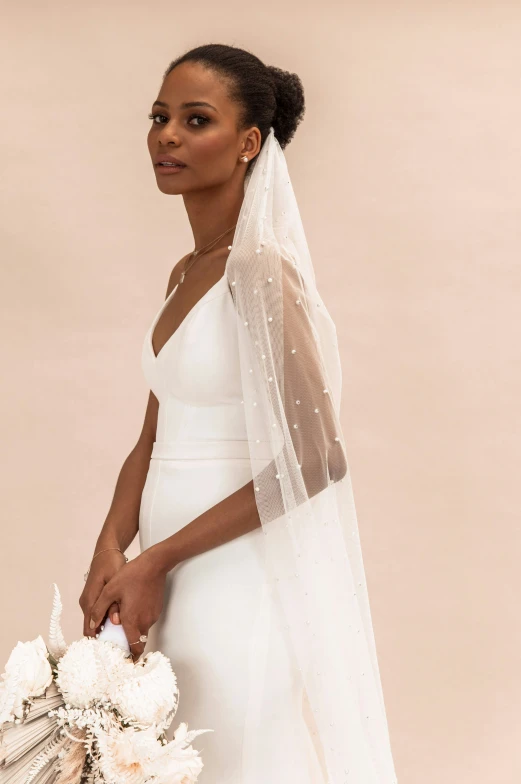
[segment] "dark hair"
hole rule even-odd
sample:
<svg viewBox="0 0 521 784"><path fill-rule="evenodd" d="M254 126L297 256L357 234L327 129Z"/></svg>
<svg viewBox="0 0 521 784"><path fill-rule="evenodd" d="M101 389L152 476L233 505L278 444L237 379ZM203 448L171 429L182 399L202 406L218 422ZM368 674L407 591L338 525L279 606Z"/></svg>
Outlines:
<svg viewBox="0 0 521 784"><path fill-rule="evenodd" d="M303 85L297 74L288 72L274 66L267 66L257 57L248 51L234 46L219 44L207 44L192 49L181 55L168 66L163 79L177 66L188 61L201 63L227 79L230 98L240 105L239 122L239 129L254 125L260 129L262 147L271 125L282 150L290 142L304 114L305 108Z"/></svg>

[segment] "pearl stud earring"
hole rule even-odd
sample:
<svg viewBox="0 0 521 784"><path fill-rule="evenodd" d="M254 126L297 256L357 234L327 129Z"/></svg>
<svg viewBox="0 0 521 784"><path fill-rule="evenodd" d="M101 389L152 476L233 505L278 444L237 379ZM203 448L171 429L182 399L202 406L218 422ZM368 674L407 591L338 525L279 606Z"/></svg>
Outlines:
<svg viewBox="0 0 521 784"><path fill-rule="evenodd" d="M245 156L241 158L242 161L247 162L248 162L248 160L247 156Z"/></svg>

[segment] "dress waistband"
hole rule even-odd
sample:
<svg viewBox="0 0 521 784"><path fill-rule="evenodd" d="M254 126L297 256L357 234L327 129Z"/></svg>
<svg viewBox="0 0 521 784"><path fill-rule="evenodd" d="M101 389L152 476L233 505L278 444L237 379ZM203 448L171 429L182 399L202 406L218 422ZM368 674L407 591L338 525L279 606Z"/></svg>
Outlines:
<svg viewBox="0 0 521 784"><path fill-rule="evenodd" d="M154 441L151 455L151 459L191 459L250 458L249 444L248 440L177 440L172 442L164 441ZM255 443L254 457L269 460L273 458L272 445L268 442Z"/></svg>

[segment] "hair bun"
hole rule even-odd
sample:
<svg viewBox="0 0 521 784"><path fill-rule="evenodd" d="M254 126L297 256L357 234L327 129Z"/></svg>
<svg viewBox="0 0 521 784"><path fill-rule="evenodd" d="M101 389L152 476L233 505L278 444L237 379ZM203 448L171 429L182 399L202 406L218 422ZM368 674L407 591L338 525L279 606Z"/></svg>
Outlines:
<svg viewBox="0 0 521 784"><path fill-rule="evenodd" d="M305 109L304 91L302 83L298 75L281 69L275 66L266 66L271 79L276 100L276 108L272 123L275 135L282 150L290 142L296 130L304 115Z"/></svg>

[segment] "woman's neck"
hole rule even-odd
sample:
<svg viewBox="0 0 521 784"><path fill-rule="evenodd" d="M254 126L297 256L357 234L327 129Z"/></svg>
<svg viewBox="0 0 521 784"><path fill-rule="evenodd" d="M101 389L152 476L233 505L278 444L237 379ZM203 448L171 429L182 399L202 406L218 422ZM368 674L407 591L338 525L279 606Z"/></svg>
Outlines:
<svg viewBox="0 0 521 784"><path fill-rule="evenodd" d="M228 229L235 226L237 222L244 196L244 178L235 182L231 180L224 184L201 191L189 192L183 195L184 202L194 239L194 246L196 250L207 245ZM217 244L228 245L232 242L234 231L232 230L221 239Z"/></svg>

